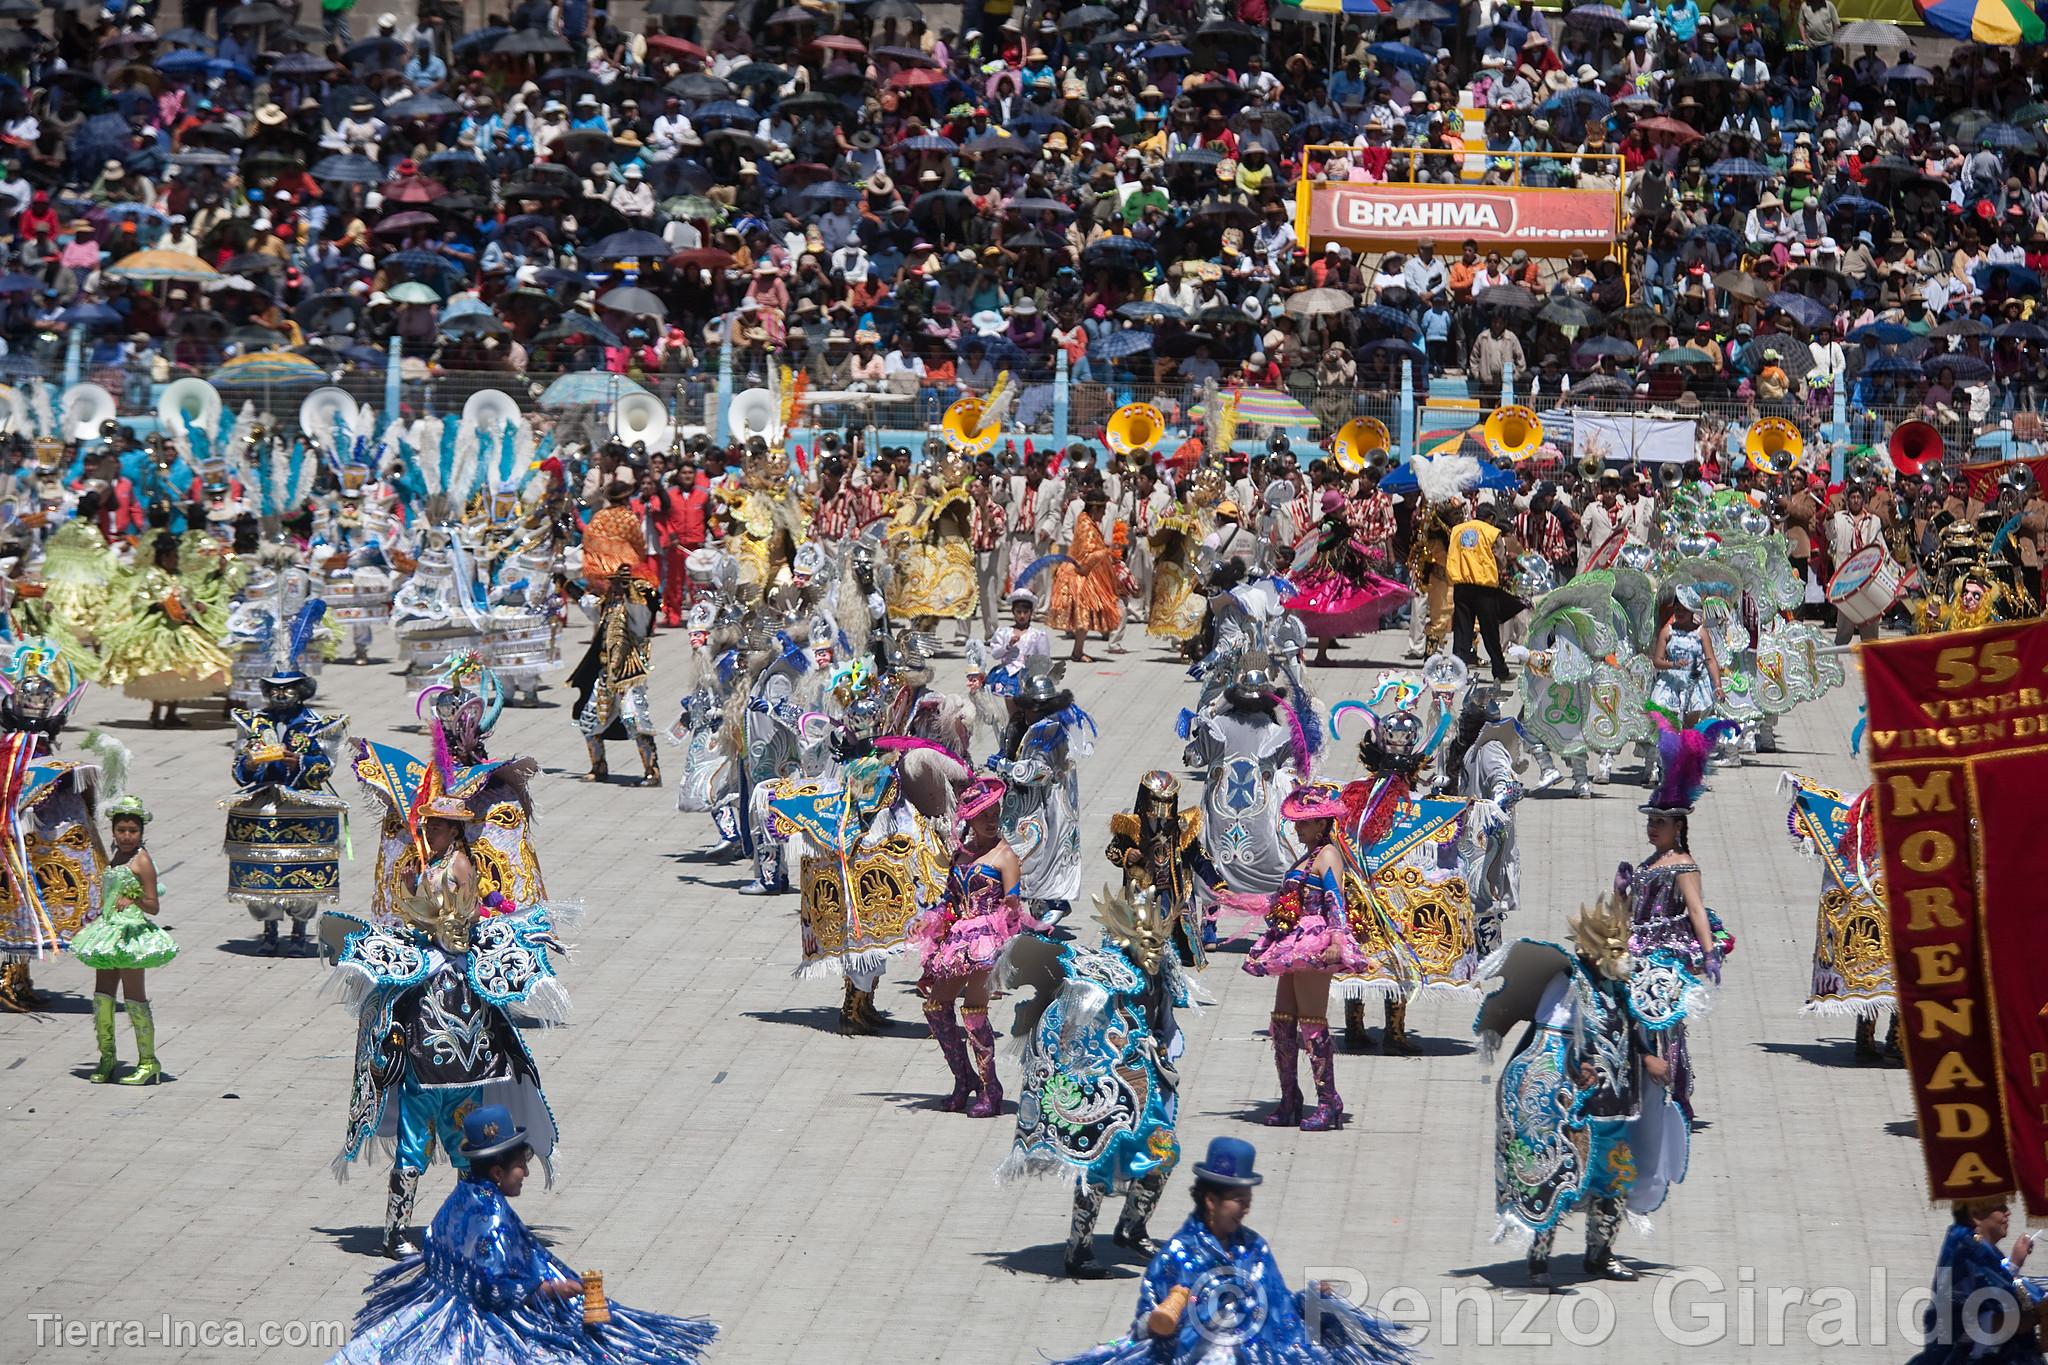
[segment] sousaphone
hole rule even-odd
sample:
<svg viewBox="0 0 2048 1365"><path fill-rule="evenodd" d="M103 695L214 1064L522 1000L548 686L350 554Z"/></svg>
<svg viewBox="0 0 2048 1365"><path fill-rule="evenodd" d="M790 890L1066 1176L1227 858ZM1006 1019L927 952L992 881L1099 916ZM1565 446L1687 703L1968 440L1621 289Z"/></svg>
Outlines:
<svg viewBox="0 0 2048 1365"><path fill-rule="evenodd" d="M1345 423L1332 440L1332 455L1339 468L1349 476L1363 472L1374 455L1385 456L1392 446L1391 434L1385 423L1374 417L1357 417Z"/></svg>
<svg viewBox="0 0 2048 1365"><path fill-rule="evenodd" d="M1482 431L1483 444L1489 453L1498 459L1514 462L1528 458L1542 443L1544 432L1543 422L1532 409L1521 405L1505 405L1494 410L1485 421Z"/></svg>

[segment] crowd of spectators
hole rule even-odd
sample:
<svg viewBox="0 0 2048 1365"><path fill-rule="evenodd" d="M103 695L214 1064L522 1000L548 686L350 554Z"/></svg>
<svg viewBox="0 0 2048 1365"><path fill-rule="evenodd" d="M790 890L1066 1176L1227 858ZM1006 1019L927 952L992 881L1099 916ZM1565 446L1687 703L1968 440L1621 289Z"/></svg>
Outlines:
<svg viewBox="0 0 2048 1365"><path fill-rule="evenodd" d="M1581 4L1562 13L1520 4L1401 0L1385 14L1318 13L1271 0L1031 8L985 0L946 25L907 0L789 6L657 0L630 15L534 2L465 32L455 11L426 5L416 26L329 0L307 15L274 1L52 15L30 0L3 0L20 26L0 33L0 203L13 227L0 287L0 372L52 374L77 331L92 375L119 376L131 402L172 373L212 374L237 354L293 350L320 373L379 371L396 336L408 370L505 383L588 369L701 383L724 349L742 383L785 364L820 391L875 390L937 407L1010 371L1026 387L1065 373L1112 402L1235 382L1292 389L1332 424L1408 382L1562 396L1732 401L1822 417L1840 389L1857 408L1923 412L1961 428L2034 406L2048 382L2039 294L2048 245L2041 49L1986 48L1841 15L1833 0ZM1402 253L1297 241L1294 196L1302 180L1491 183L1606 190L1622 196L1625 239L1613 250L1542 259L1506 244L1424 240Z"/></svg>

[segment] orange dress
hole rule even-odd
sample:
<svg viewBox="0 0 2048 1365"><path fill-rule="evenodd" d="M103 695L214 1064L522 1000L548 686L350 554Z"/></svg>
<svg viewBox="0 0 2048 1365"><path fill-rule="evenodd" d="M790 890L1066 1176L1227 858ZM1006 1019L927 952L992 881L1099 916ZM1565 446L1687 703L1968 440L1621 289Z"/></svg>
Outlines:
<svg viewBox="0 0 2048 1365"><path fill-rule="evenodd" d="M1118 577L1121 564L1092 517L1084 513L1077 517L1074 536L1066 554L1074 562L1056 567L1046 621L1054 632L1087 632L1107 635L1115 631L1123 619Z"/></svg>

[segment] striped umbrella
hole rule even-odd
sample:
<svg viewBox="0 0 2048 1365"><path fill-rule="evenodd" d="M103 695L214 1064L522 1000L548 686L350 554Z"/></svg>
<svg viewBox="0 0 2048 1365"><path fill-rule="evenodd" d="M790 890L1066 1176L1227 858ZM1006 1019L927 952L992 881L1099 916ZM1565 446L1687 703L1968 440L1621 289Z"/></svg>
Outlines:
<svg viewBox="0 0 2048 1365"><path fill-rule="evenodd" d="M200 258L186 253L156 249L133 253L115 263L108 273L119 278L144 281L202 280L214 277L219 273Z"/></svg>
<svg viewBox="0 0 2048 1365"><path fill-rule="evenodd" d="M288 351L266 350L231 358L208 378L218 387L259 387L295 383L323 383L328 379L327 372L309 358Z"/></svg>
<svg viewBox="0 0 2048 1365"><path fill-rule="evenodd" d="M1235 409L1238 420L1244 424L1315 428L1319 421L1305 406L1287 394L1275 390L1260 388L1247 388L1237 392Z"/></svg>

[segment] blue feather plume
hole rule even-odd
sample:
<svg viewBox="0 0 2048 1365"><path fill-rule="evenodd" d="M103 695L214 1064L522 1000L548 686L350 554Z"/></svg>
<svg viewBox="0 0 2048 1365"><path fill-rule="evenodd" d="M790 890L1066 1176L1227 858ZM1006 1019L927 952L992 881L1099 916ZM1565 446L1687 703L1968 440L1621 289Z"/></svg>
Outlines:
<svg viewBox="0 0 2048 1365"><path fill-rule="evenodd" d="M1050 567L1062 564L1073 564L1071 557L1060 553L1054 553L1039 557L1013 576L1013 591L1026 588L1033 577Z"/></svg>
<svg viewBox="0 0 2048 1365"><path fill-rule="evenodd" d="M303 605L292 620L288 642L289 649L288 666L293 669L301 669L300 660L311 643L314 634L326 611L325 601L316 599Z"/></svg>

